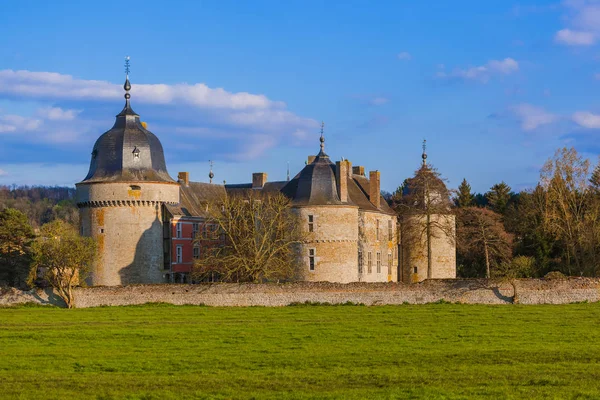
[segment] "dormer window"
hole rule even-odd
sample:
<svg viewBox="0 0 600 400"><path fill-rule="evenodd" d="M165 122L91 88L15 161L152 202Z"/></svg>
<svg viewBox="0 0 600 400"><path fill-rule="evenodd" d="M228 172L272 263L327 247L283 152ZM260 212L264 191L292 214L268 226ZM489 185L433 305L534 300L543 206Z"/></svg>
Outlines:
<svg viewBox="0 0 600 400"><path fill-rule="evenodd" d="M98 150L96 149L94 149L91 154L92 155L92 159L96 159L96 158L98 154Z"/></svg>
<svg viewBox="0 0 600 400"><path fill-rule="evenodd" d="M135 159L139 159L140 155L140 152L138 148L136 147L134 147L134 149L132 153L133 154L133 158Z"/></svg>

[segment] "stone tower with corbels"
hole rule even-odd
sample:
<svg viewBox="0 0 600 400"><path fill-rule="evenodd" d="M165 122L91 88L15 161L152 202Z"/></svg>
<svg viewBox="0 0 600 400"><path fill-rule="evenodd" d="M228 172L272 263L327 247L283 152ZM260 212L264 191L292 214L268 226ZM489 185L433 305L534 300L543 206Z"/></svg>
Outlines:
<svg viewBox="0 0 600 400"><path fill-rule="evenodd" d="M158 138L144 127L130 105L130 85L127 68L127 75L124 87L126 103L122 111L117 115L114 126L98 138L93 148L89 172L83 181L77 184L77 201L80 217L80 227L82 235L95 238L98 244L98 254L89 279L90 285L120 285L134 283L164 283L164 248L163 244L164 218L163 208L165 204L175 204L179 202L179 185L168 175L162 146Z"/></svg>

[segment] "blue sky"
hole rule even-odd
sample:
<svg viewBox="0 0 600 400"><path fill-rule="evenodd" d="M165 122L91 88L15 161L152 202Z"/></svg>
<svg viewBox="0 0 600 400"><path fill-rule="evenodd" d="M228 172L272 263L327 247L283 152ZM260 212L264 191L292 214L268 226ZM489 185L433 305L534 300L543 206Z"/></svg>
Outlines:
<svg viewBox="0 0 600 400"><path fill-rule="evenodd" d="M560 146L572 146L596 163L600 147L600 1L415 1L195 1L172 3L153 1L52 2L19 0L0 4L0 184L73 184L85 177L94 140L109 128L123 105L123 58L131 55L132 106L163 143L169 172L190 171L192 180L207 181L209 159L214 160L215 181L249 182L252 172L268 172L270 180L284 180L288 161L293 175L303 167L306 157L319 151L319 121L325 120L326 150L335 161L343 157L355 164L382 171L382 188L392 191L419 166L422 139L427 138L429 159L455 188L465 177L477 192L503 180L517 190L536 184L541 166Z"/></svg>

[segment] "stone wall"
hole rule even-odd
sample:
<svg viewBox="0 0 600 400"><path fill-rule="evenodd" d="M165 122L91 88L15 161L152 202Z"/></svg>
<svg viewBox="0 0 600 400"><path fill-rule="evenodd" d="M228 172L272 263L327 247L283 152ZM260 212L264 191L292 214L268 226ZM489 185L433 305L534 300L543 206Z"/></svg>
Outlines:
<svg viewBox="0 0 600 400"><path fill-rule="evenodd" d="M295 208L295 211L299 216L306 239L300 247L300 254L301 264L298 276L299 280L312 282L321 281L352 282L358 280L357 260L358 254L357 246L358 238L358 206L309 206ZM310 264L311 250L315 261L314 270L310 271ZM313 232L308 232L309 216L312 216Z"/></svg>
<svg viewBox="0 0 600 400"><path fill-rule="evenodd" d="M96 238L98 245L98 255L88 282L93 285L120 285L134 283L164 283L163 273L164 261L162 207L164 203L179 203L179 185L172 183L124 182L126 183L94 183L77 185L77 200L79 208L81 231L82 235Z"/></svg>
<svg viewBox="0 0 600 400"><path fill-rule="evenodd" d="M398 281L397 270L398 272L397 248L398 238L397 240L396 215L390 215L378 212L370 212L361 210L359 214L359 249L361 252L363 261L362 274L359 274L359 281L364 282L394 282ZM388 223L391 223L391 238L389 234ZM380 268L377 267L378 259L378 253L380 258ZM371 266L369 269L369 252L371 260Z"/></svg>
<svg viewBox="0 0 600 400"><path fill-rule="evenodd" d="M105 287L77 288L76 293L76 306L80 308L110 305L124 305L143 304L149 302L163 302L175 304L202 304L212 306L284 306L293 303L313 302L338 304L349 302L370 305L403 304L421 304L442 301L476 304L512 304L513 288L509 283L482 280L429 280L416 284L390 283L353 283L347 284L316 282L312 283L308 282L284 284L234 284L178 285L171 284L153 285L135 285L119 287ZM562 304L587 301L592 302L600 301L600 278L573 278L566 280L554 280L534 279L517 281L518 295L521 304ZM0 290L0 306L29 302L44 304L61 304L60 300L49 291L36 291L22 292L12 288Z"/></svg>
<svg viewBox="0 0 600 400"><path fill-rule="evenodd" d="M425 233L426 217L422 215L408 217L404 222L402 240L401 281L408 283L414 283L428 279L427 240ZM456 225L454 215L436 215L431 215L431 237L432 279L451 279L456 277L456 248L454 240ZM441 226L446 227L441 230Z"/></svg>

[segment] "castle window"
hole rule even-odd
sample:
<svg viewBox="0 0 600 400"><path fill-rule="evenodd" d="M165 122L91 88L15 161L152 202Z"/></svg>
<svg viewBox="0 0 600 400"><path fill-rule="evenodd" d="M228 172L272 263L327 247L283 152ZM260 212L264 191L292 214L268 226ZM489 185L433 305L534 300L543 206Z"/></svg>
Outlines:
<svg viewBox="0 0 600 400"><path fill-rule="evenodd" d="M199 230L199 224L197 223L193 223L192 228L193 228L192 237L192 238L196 238L197 235Z"/></svg>
<svg viewBox="0 0 600 400"><path fill-rule="evenodd" d="M193 257L194 259L198 259L200 255L200 248L198 246L194 246L193 251Z"/></svg>
<svg viewBox="0 0 600 400"><path fill-rule="evenodd" d="M181 238L182 236L182 226L181 222L178 222L176 225L176 238Z"/></svg>
<svg viewBox="0 0 600 400"><path fill-rule="evenodd" d="M418 267L416 266L414 266L413 271L414 274L417 274L418 272Z"/></svg>
<svg viewBox="0 0 600 400"><path fill-rule="evenodd" d="M130 188L130 190L134 190L137 191L141 190L141 187L137 185L131 185Z"/></svg>
<svg viewBox="0 0 600 400"><path fill-rule="evenodd" d="M393 227L392 220L388 220L388 240L391 241L393 240Z"/></svg>
<svg viewBox="0 0 600 400"><path fill-rule="evenodd" d="M392 273L392 265L393 261L392 252L389 252L388 255L388 275L391 275Z"/></svg>
<svg viewBox="0 0 600 400"><path fill-rule="evenodd" d="M316 260L315 257L316 253L315 249L309 249L309 270L314 272L316 264Z"/></svg>
<svg viewBox="0 0 600 400"><path fill-rule="evenodd" d="M132 152L134 159L139 159L140 157L140 150L136 147L134 147L134 150Z"/></svg>
<svg viewBox="0 0 600 400"><path fill-rule="evenodd" d="M104 232L104 228L100 228L99 231L99 233L103 234Z"/></svg>
<svg viewBox="0 0 600 400"><path fill-rule="evenodd" d="M380 239L380 222L378 219L376 222L376 240L379 241Z"/></svg>
<svg viewBox="0 0 600 400"><path fill-rule="evenodd" d="M362 251L359 250L358 253L358 273L361 274L363 273L363 256Z"/></svg>
<svg viewBox="0 0 600 400"><path fill-rule="evenodd" d="M377 273L381 273L381 253L379 252L378 251L376 255L377 257Z"/></svg>
<svg viewBox="0 0 600 400"><path fill-rule="evenodd" d="M372 273L372 253L370 252L368 252L367 257L367 267L368 271L367 271L369 274Z"/></svg>
<svg viewBox="0 0 600 400"><path fill-rule="evenodd" d="M310 232L314 232L314 216L312 215L308 215L308 231Z"/></svg>
<svg viewBox="0 0 600 400"><path fill-rule="evenodd" d="M180 264L181 262L182 264L182 258L183 246L181 245L177 245L176 250L176 263Z"/></svg>

